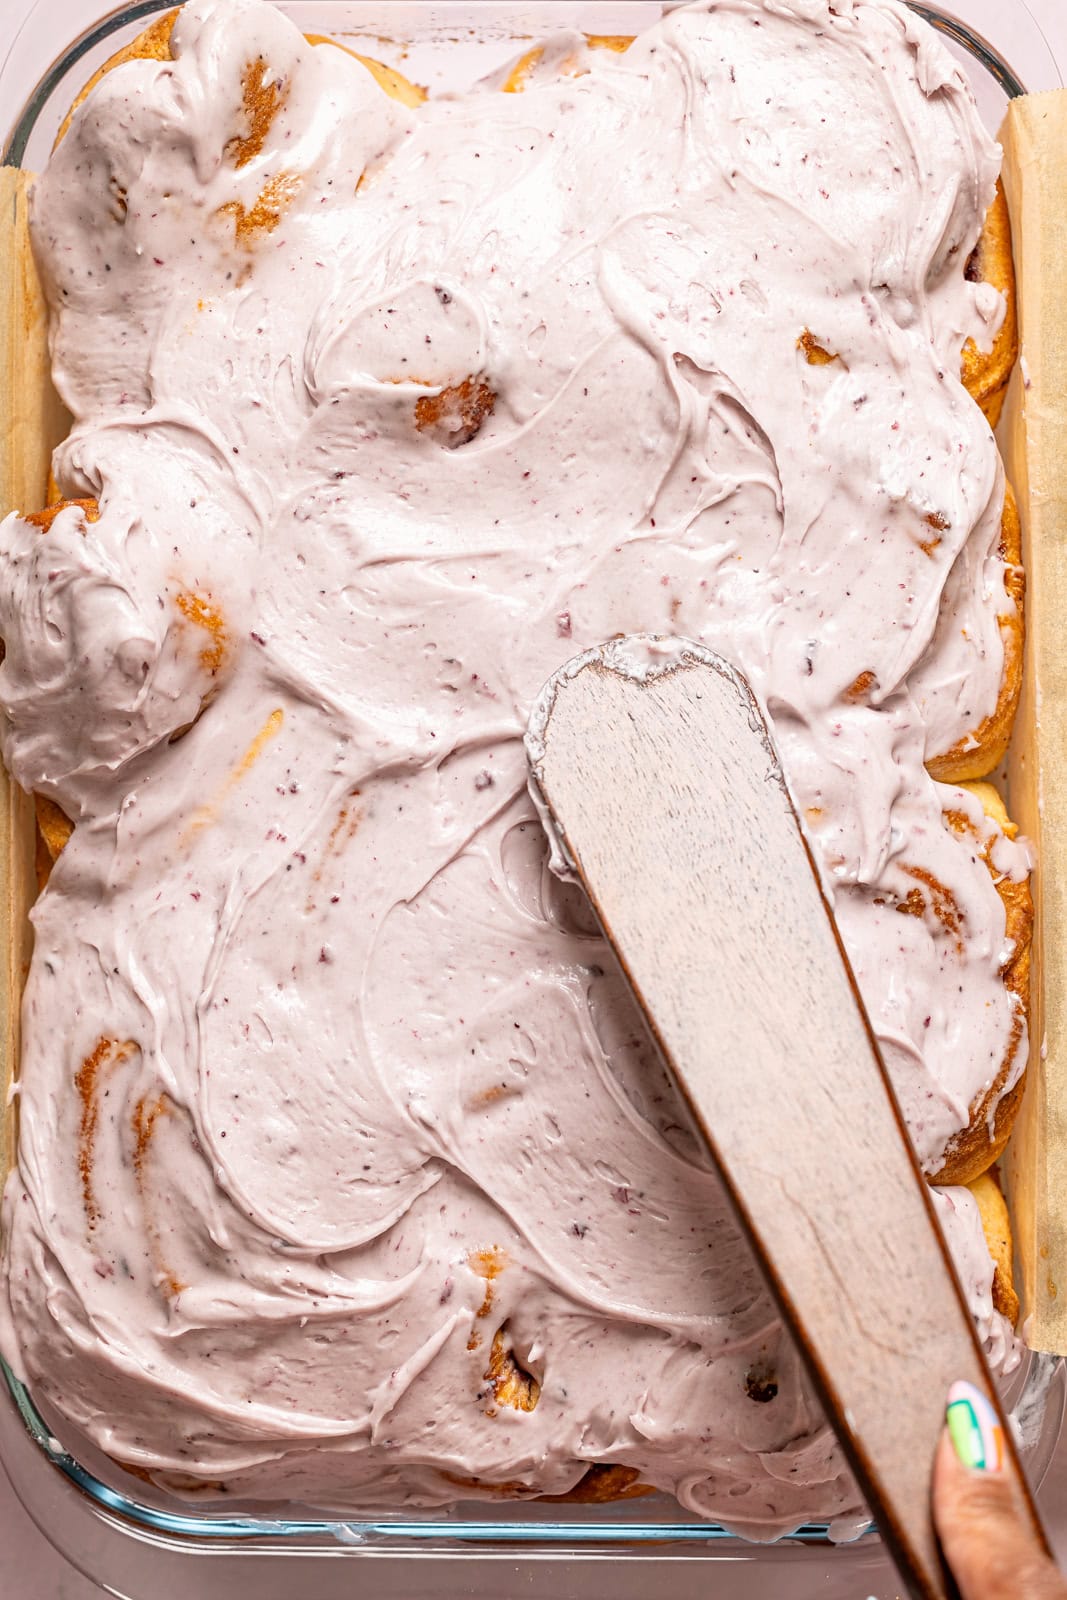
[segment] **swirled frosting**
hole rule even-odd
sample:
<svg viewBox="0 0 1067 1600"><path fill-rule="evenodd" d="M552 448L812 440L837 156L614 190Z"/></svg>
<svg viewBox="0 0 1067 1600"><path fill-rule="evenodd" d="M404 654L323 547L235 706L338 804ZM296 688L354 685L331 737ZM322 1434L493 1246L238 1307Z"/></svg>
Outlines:
<svg viewBox="0 0 1067 1600"><path fill-rule="evenodd" d="M552 48L518 95L485 84L412 110L389 99L357 59L303 37L260 0L189 0L173 32L173 60L119 66L88 97L33 193L33 238L51 309L54 380L75 421L55 464L63 492L99 498L98 521L70 508L43 529L10 516L0 530L2 750L19 782L56 800L78 824L34 912L35 950L25 998L18 1165L6 1187L1 1346L35 1391L110 1456L176 1487L345 1507L568 1491L593 1462L619 1463L697 1512L759 1536L856 1509L859 1496L585 904L546 870L546 842L527 795L522 733L541 684L570 656L620 631L686 635L743 668L768 712L917 1147L930 1173L1008 1060L1007 1087L1023 1068L1018 1001L1004 988L1005 918L993 874L1024 875L1026 852L923 768L994 709L1002 672L1001 472L990 429L957 380L962 341L988 339L1000 306L963 275L998 169L964 80L932 32L893 0L704 0L666 15L624 54ZM976 1208L950 1191L943 1208L986 1338L999 1339ZM506 1402L493 1352L526 1372L525 1408Z"/></svg>

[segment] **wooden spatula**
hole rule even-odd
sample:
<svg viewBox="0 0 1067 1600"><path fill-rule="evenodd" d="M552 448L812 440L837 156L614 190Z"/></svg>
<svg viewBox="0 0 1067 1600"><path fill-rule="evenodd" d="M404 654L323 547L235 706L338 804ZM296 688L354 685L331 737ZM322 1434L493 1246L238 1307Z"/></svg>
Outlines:
<svg viewBox="0 0 1067 1600"><path fill-rule="evenodd" d="M744 678L718 655L686 641L621 638L573 660L548 682L532 715L527 740L532 787L555 847L583 885L719 1170L905 1584L918 1600L945 1600L956 1592L939 1556L930 1510L931 1469L950 1384L964 1378L987 1394L1001 1415L1009 1456L1023 1479L1008 1428L778 761L767 726ZM1026 1490L1029 1513L1042 1540L1037 1512Z"/></svg>

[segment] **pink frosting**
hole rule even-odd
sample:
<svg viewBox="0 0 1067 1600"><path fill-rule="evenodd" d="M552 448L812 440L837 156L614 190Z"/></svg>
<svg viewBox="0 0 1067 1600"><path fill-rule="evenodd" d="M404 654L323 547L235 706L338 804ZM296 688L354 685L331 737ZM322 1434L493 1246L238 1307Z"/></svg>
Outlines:
<svg viewBox="0 0 1067 1600"><path fill-rule="evenodd" d="M990 429L957 380L963 339L989 337L1000 307L963 275L998 169L964 80L933 34L894 0L708 0L668 14L624 54L551 52L520 96L485 86L408 111L343 50L312 46L260 0L189 0L174 31L172 60L116 68L91 93L34 191L33 237L51 308L55 382L75 421L55 464L63 491L100 497L98 522L65 510L45 533L13 515L0 527L1 736L9 770L79 821L34 912L35 950L25 998L18 1166L7 1183L0 1339L12 1366L97 1447L178 1487L226 1482L232 1494L354 1508L456 1499L458 1478L562 1493L594 1462L621 1462L689 1508L759 1537L856 1510L859 1497L730 1214L581 898L546 870L546 842L527 795L522 733L541 684L571 655L620 631L688 635L737 661L766 705L918 1150L930 1172L1002 1065L1019 1007L1004 987L1005 913L975 841L944 826L943 808L964 812L1012 878L1028 865L968 794L933 783L923 766L993 710L1002 673L1001 471ZM989 1262L966 1195L944 1202L984 1336L993 1341ZM501 1404L487 1371L495 1332L541 1386L531 1412ZM420 428L440 392L471 378L496 400L482 421ZM280 105L259 151L235 164L249 69ZM895 909L925 872L953 897L963 933ZM805 330L838 360L814 366L797 345Z"/></svg>

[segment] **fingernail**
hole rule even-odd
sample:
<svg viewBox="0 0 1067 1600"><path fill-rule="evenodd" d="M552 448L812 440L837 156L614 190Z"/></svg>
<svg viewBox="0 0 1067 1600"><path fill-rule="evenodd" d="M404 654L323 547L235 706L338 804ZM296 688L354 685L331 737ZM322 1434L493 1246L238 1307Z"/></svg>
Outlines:
<svg viewBox="0 0 1067 1600"><path fill-rule="evenodd" d="M996 1412L986 1396L970 1383L961 1381L954 1384L949 1392L946 1414L947 1426L957 1457L966 1468L978 1471L999 1471L1003 1467L1004 1457L1003 1430Z"/></svg>

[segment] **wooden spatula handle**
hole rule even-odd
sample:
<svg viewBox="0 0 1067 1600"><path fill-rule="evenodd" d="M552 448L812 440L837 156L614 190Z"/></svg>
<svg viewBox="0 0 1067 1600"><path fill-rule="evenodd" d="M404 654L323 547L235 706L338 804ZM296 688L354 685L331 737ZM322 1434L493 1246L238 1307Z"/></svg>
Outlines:
<svg viewBox="0 0 1067 1600"><path fill-rule="evenodd" d="M931 1468L951 1382L968 1379L989 1397L1001 1418L1010 1459L1023 1480L1014 1446L853 977L792 804L768 729L745 680L717 655L677 641L620 640L577 659L550 682L532 719L529 740L533 791L550 815L565 857L582 882L731 1195L861 1487L911 1593L922 1600L946 1600L955 1592L940 1557L930 1511ZM1026 1490L1029 1514L1042 1539L1038 1515Z"/></svg>

